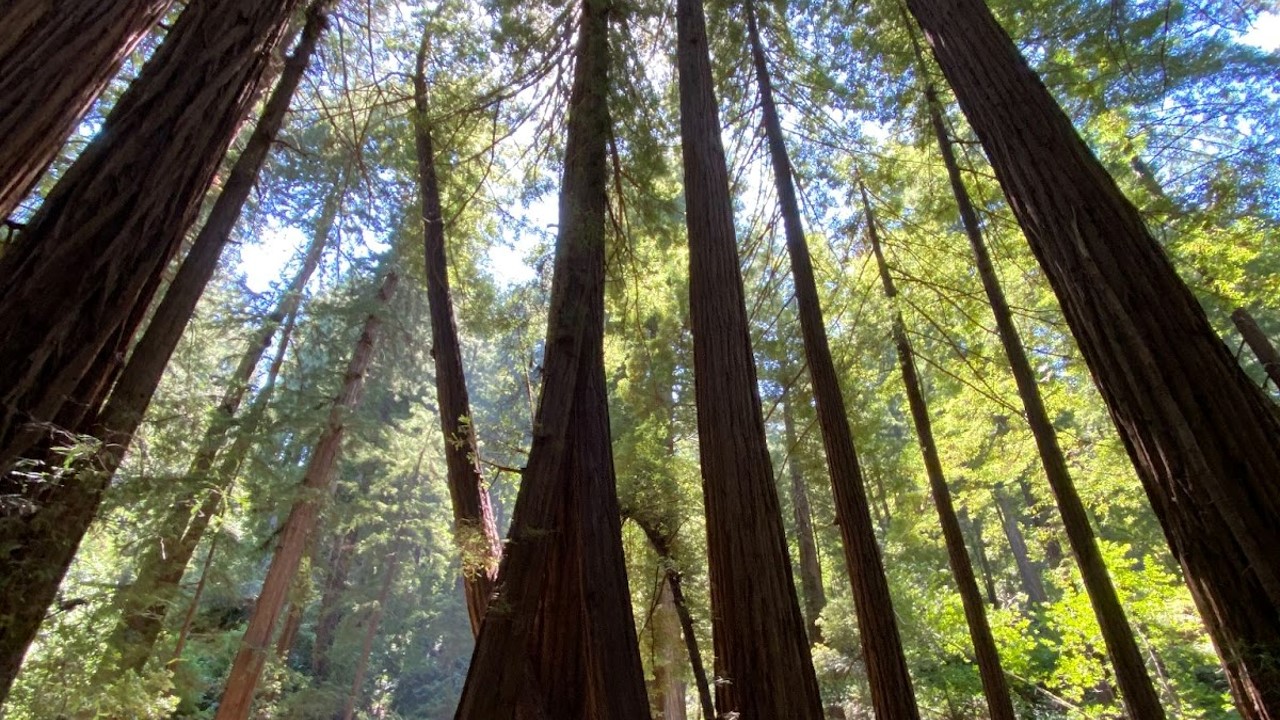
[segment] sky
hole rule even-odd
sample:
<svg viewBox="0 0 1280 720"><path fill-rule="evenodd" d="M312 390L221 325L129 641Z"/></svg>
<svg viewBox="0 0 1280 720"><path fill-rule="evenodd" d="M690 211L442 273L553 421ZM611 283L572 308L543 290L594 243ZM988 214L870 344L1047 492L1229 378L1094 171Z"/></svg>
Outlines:
<svg viewBox="0 0 1280 720"><path fill-rule="evenodd" d="M237 271L244 276L248 287L255 293L265 292L278 280L290 261L308 243L304 233L297 228L274 225L264 232L260 241L242 246L240 261ZM488 250L485 265L496 281L504 285L518 284L531 280L535 275L531 254L539 239L529 233L515 237L510 245L496 243ZM1265 12L1259 16L1249 31L1240 37L1241 42L1269 52L1280 51L1280 12ZM552 193L518 210L517 214L540 227L554 227L557 217L557 200Z"/></svg>

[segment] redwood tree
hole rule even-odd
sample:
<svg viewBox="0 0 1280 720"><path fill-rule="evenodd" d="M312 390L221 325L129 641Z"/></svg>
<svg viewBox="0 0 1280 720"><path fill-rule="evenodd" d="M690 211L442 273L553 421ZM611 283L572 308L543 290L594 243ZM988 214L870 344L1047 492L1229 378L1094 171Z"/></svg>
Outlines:
<svg viewBox="0 0 1280 720"><path fill-rule="evenodd" d="M717 709L721 715L738 714L745 718L822 718L823 714L803 618L798 604L763 422L736 242L730 188L714 89L704 12L701 0L677 0L677 59L684 184L690 255L690 317L693 340L697 422L706 517L714 645L720 681L716 683ZM868 635L894 627L891 619L887 628L863 628Z"/></svg>
<svg viewBox="0 0 1280 720"><path fill-rule="evenodd" d="M984 147L1007 198L1059 300L1077 342L1110 411L1224 663L1237 706L1247 720L1280 718L1280 564L1274 548L1280 547L1280 422L1265 396L1240 369L1132 204L1126 199L982 0L907 0L965 114Z"/></svg>
<svg viewBox="0 0 1280 720"><path fill-rule="evenodd" d="M455 538L461 553L467 607L473 633L477 633L491 592L502 549L489 499L480 470L476 436L473 424L450 288L442 206L430 125L425 64L429 30L424 32L418 53L414 83L414 124L418 169L418 181L424 231L424 257L437 395L447 472L446 479L454 512Z"/></svg>
<svg viewBox="0 0 1280 720"><path fill-rule="evenodd" d="M387 273L377 296L377 307L366 319L345 373L341 389L332 404L329 416L309 459L301 485L301 489L280 532L276 548L239 649L233 661L215 718L219 720L244 720L248 717L259 678L266 661L272 634L297 572L314 534L319 513L326 497L341 453L346 431L346 418L360 403L363 396L365 380L383 324L382 317L398 283L398 274L393 270Z"/></svg>
<svg viewBox="0 0 1280 720"><path fill-rule="evenodd" d="M57 3L46 0L11 0L0 6L0 107L5 109L0 115L0 220L6 218L37 182L62 145L136 45L165 13L174 0L65 0Z"/></svg>
<svg viewBox="0 0 1280 720"><path fill-rule="evenodd" d="M648 718L648 704L625 571L610 437L603 354L605 253L609 71L609 0L583 0L580 7L560 200L560 212L541 392L531 445L494 594L484 618L456 717L460 720L489 720L512 717L521 694L537 693L556 718Z"/></svg>
<svg viewBox="0 0 1280 720"><path fill-rule="evenodd" d="M254 95L272 51L301 0L193 0L139 76L119 100L99 134L57 184L13 247L0 256L0 391L0 493L23 499L0 523L0 659L0 696L7 690L65 569L65 560L44 557L48 546L35 540L63 530L59 523L44 521L45 510L91 517L98 495L77 492L49 507L46 502L56 483L28 483L12 470L15 460L44 434L41 427L84 398L66 398L79 387L103 393L111 380L111 353L123 351L159 284L160 273L173 255ZM56 543L55 556L79 540L75 527Z"/></svg>

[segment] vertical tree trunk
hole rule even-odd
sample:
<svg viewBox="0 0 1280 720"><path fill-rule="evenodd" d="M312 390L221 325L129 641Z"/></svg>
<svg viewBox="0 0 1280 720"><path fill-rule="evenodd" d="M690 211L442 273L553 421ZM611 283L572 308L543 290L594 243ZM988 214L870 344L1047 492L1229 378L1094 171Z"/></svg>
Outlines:
<svg viewBox="0 0 1280 720"><path fill-rule="evenodd" d="M975 261L997 323L997 329L1016 384L1073 552L1102 633L1127 710L1133 718L1164 718L1164 712L1100 552L1083 503L1072 480L1033 372L1022 345L1010 310L987 250L977 216L961 175L935 90L930 85L925 92L930 118L963 224L975 255ZM1007 529L1016 529L1016 518L1007 507L1001 507ZM1018 571L1038 585L1039 573L1029 573L1025 560L1020 562ZM1139 230L1145 233L1134 209L1129 206ZM917 47L918 65L924 67L923 58ZM997 501L1002 498L997 488Z"/></svg>
<svg viewBox="0 0 1280 720"><path fill-rule="evenodd" d="M1113 417L1222 659L1240 712L1248 720L1280 717L1280 579L1280 523L1280 421L1267 398L1241 370L1149 231L981 0L907 0L962 107L985 149L1009 202L1058 297L1075 338Z"/></svg>
<svg viewBox="0 0 1280 720"><path fill-rule="evenodd" d="M492 590L502 550L493 513L480 471L476 435L472 419L450 288L442 206L428 116L429 111L425 67L428 35L425 30L418 53L414 84L414 123L420 196L424 229L424 255L438 405L443 435L448 485L455 519L455 540L461 554L467 605L473 633L477 633Z"/></svg>
<svg viewBox="0 0 1280 720"><path fill-rule="evenodd" d="M962 602L990 716L994 720L1016 720L1012 700L989 623L942 467L920 378L916 369L914 353L900 311L893 309L893 334L904 386L936 509L938 514L950 565ZM865 186L859 180L859 189L868 225L868 232L886 297L892 303L896 302L897 292L881 247L878 228Z"/></svg>
<svg viewBox="0 0 1280 720"><path fill-rule="evenodd" d="M658 700L659 720L687 720L686 705L686 684L679 674L680 658L682 654L681 625L672 594L671 585L664 576L652 620L654 653L653 670Z"/></svg>
<svg viewBox="0 0 1280 720"><path fill-rule="evenodd" d="M1049 600L1043 584L1040 570L1030 558L1028 549L1020 525L1020 514L1001 486L997 485L992 491L1005 535L1008 542L1023 589L1031 604L1044 604Z"/></svg>
<svg viewBox="0 0 1280 720"><path fill-rule="evenodd" d="M823 638L818 621L826 602L821 569L813 528L811 511L806 480L798 462L798 444L791 405L789 390L783 394L782 403L784 426L784 436L786 440L791 497L799 551L801 583L804 599L804 608L808 637L811 644L823 643Z"/></svg>
<svg viewBox="0 0 1280 720"><path fill-rule="evenodd" d="M151 653L186 568L236 476L239 465L247 451L279 373L292 331L292 321L303 297L303 291L320 262L339 209L344 187L340 181L324 205L311 241L304 254L301 267L243 351L218 406L213 410L208 426L182 482L185 488L205 487L171 506L162 522L160 536L142 549L135 582L115 596L114 604L121 609L121 619L113 631L110 643L120 654L119 671L141 671ZM235 443L219 468L213 466L235 424L234 419L251 386L252 377L285 318L290 319L281 336L261 392L241 424ZM142 342L151 334L150 326Z"/></svg>
<svg viewBox="0 0 1280 720"><path fill-rule="evenodd" d="M803 619L797 599L763 423L734 228L728 176L714 89L702 0L677 1L677 58L686 215L690 253L690 308L693 343L698 430L706 514L716 662L722 682L716 682L717 708L721 715L736 713L745 718L783 717L819 720L822 710ZM893 621L876 629L894 633Z"/></svg>
<svg viewBox="0 0 1280 720"><path fill-rule="evenodd" d="M388 272L378 293L378 306L366 320L345 374L342 387L332 406L329 417L312 453L302 483L302 493L295 502L280 534L278 543L239 650L233 662L215 718L219 720L244 720L248 716L257 684L266 659L266 649L311 535L339 458L346 429L346 418L359 404L363 394L365 377L381 330L382 317L398 282L398 274L393 270Z"/></svg>
<svg viewBox="0 0 1280 720"><path fill-rule="evenodd" d="M55 3L44 0L10 0L0 11L0 106L5 109L0 121L0 219L6 218L34 186L75 127L137 44L164 14L173 0L75 0Z"/></svg>
<svg viewBox="0 0 1280 720"><path fill-rule="evenodd" d="M962 531L966 531L971 539L973 553L977 558L983 577L984 584L988 597L988 601L993 608L1000 609L1000 604L994 577L987 554L985 541L983 537L983 523L979 520L971 520L966 509L963 505L958 511L958 518L961 525Z"/></svg>
<svg viewBox="0 0 1280 720"><path fill-rule="evenodd" d="M493 599L486 612L456 717L460 720L492 720L511 717L521 694L537 691L557 718L648 718L648 704L626 577L611 450L603 357L606 194L606 150L610 127L607 103L609 84L608 1L582 0L560 198L560 218L544 362L544 379L534 434ZM533 672L529 672L525 657L532 658Z"/></svg>
<svg viewBox="0 0 1280 720"><path fill-rule="evenodd" d="M1253 351L1261 363L1267 375L1279 390L1280 388L1280 354L1247 310L1243 308L1237 308L1232 314L1232 320L1248 345Z"/></svg>
<svg viewBox="0 0 1280 720"><path fill-rule="evenodd" d="M375 605L367 619L361 652L357 663L351 688L344 706L341 720L352 720L363 689L372 650L398 570L400 557L399 551L393 551L388 559L388 563Z"/></svg>
<svg viewBox="0 0 1280 720"><path fill-rule="evenodd" d="M74 493L64 502L46 507L44 484L27 485L10 473L15 460L42 435L39 425L57 417L67 395L89 379L85 372L109 342L128 343L118 335L150 300L160 271L174 254L256 90L272 50L301 0L227 0L190 4L138 78L117 102L103 129L68 170L28 225L18 244L0 257L0 403L0 491L32 502L38 512L0 522L0 547L9 548L0 564L0 698L7 690L79 539L79 520L54 542L35 542L51 528L63 529L62 517L92 517L98 494Z"/></svg>

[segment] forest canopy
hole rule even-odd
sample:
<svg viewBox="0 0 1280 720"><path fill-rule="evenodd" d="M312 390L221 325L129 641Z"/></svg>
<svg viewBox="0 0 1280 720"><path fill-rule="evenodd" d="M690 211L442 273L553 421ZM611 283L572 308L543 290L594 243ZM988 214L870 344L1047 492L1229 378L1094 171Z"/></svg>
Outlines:
<svg viewBox="0 0 1280 720"><path fill-rule="evenodd" d="M1280 719L1280 149L1280 7L1269 0L529 0L13 0L0 14L0 718L591 719L1233 718Z"/></svg>

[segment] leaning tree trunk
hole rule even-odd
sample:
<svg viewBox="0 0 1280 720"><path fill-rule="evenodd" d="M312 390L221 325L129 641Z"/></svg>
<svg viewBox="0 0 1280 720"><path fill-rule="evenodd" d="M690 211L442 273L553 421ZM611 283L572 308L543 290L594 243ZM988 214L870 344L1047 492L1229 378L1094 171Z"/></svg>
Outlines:
<svg viewBox="0 0 1280 720"><path fill-rule="evenodd" d="M1041 568L1031 560L1027 544L1020 525L1022 517L1000 483L992 488L992 493L1005 536L1013 556L1020 581L1029 603L1033 605L1041 605L1048 602L1048 597L1041 575Z"/></svg>
<svg viewBox="0 0 1280 720"><path fill-rule="evenodd" d="M560 222L552 287L542 389L532 442L493 599L485 615L456 717L460 720L489 720L512 717L516 704L536 692L557 718L648 718L648 705L625 570L610 441L603 355L606 194L606 146L610 131L607 101L609 84L608 1L582 0L560 198Z"/></svg>
<svg viewBox="0 0 1280 720"><path fill-rule="evenodd" d="M1134 208L1073 128L1069 120L981 0L908 0L961 106L982 143L1015 214L1057 296L1080 349L1109 408L1222 659L1238 706L1245 719L1280 718L1280 561L1274 549L1280 546L1280 421L1264 395L1236 363Z"/></svg>
<svg viewBox="0 0 1280 720"><path fill-rule="evenodd" d="M722 681L716 684L717 708L722 715L736 713L745 718L822 718L822 708L802 616L797 599L763 422L735 236L729 182L713 83L704 12L701 0L677 1L677 51L683 167L690 254L690 309L694 351L695 389L706 518L715 654Z"/></svg>
<svg viewBox="0 0 1280 720"><path fill-rule="evenodd" d="M799 450L789 390L783 393L782 404L790 489L796 532L801 580L808 637L811 644L818 644L824 641L818 621L826 601L806 480L798 458Z"/></svg>
<svg viewBox="0 0 1280 720"><path fill-rule="evenodd" d="M916 368L914 352L901 313L893 308L892 330L906 394L935 506L937 510L950 565L961 598L990 716L994 720L1016 720L1012 699L966 547L960 525L943 470L921 381ZM879 231L865 186L859 180L859 188L868 226L868 233L877 263L885 295L891 304L896 302L897 291L884 256L879 237Z"/></svg>
<svg viewBox="0 0 1280 720"><path fill-rule="evenodd" d="M87 383L86 370L109 342L128 343L119 333L149 303L161 271L177 249L252 98L272 50L302 0L227 0L190 4L138 78L116 104L103 129L68 170L28 225L18 244L0 257L0 399L0 492L29 501L37 511L0 521L0 546L8 548L0 564L0 697L5 694L60 580L78 538L75 526L55 543L32 542L64 524L45 511L64 517L91 516L98 497L93 493L77 493L55 506L45 507L50 484L26 484L9 473L15 460L42 435L40 424L57 417L68 393Z"/></svg>
<svg viewBox="0 0 1280 720"><path fill-rule="evenodd" d="M389 557L375 605L367 619L360 655L357 662L353 679L341 716L341 720L353 720L356 708L361 696L373 647L400 564L400 550L393 550Z"/></svg>
<svg viewBox="0 0 1280 720"><path fill-rule="evenodd" d="M994 578L988 557L986 546L983 536L983 524L980 519L972 520L963 504L956 513L962 529L968 534L972 542L972 552L977 557L982 574L989 604L997 610L1001 607Z"/></svg>
<svg viewBox="0 0 1280 720"><path fill-rule="evenodd" d="M364 390L365 377L372 359L387 306L398 282L397 272L388 271L377 296L378 307L366 319L346 371L342 387L332 406L329 417L312 453L303 479L301 492L280 532L278 544L237 654L233 662L215 718L219 720L244 720L248 717L257 684L267 657L267 649L276 623L315 527L319 512L329 489L345 436L347 417L360 403Z"/></svg>
<svg viewBox="0 0 1280 720"><path fill-rule="evenodd" d="M476 435L472 418L450 288L441 197L436 170L432 136L428 122L428 102L425 66L428 35L425 30L419 50L414 78L414 120L419 188L424 228L424 254L437 394L447 471L446 478L454 513L455 539L461 554L467 607L473 633L478 633L501 556L502 548L489 498L480 470Z"/></svg>
<svg viewBox="0 0 1280 720"><path fill-rule="evenodd" d="M1027 358L984 240L978 218L965 186L935 90L929 85L925 92L930 120L966 232L975 255L975 262L994 314L1000 339L1011 368L1052 491L1055 497L1071 549L1077 561L1086 590L1098 621L1125 705L1131 717L1162 719L1164 711L1101 554L1084 505L1071 477L1054 428L1043 402L1034 372ZM1007 529L1016 530L1017 519L1004 504L998 487L996 493ZM1039 583L1039 574L1028 569L1023 546L1019 571L1034 581L1028 587ZM925 68L923 55L916 47L918 67Z"/></svg>
<svg viewBox="0 0 1280 720"><path fill-rule="evenodd" d="M1267 336L1258 325L1252 315L1245 308L1238 308L1232 313L1231 318L1245 341L1253 351L1261 364L1268 378L1274 383L1276 388L1280 390L1280 354Z"/></svg>
<svg viewBox="0 0 1280 720"><path fill-rule="evenodd" d="M182 576L235 475L237 468L225 467L214 473L215 461L235 423L234 418L250 388L253 375L283 320L292 317L301 302L303 289L318 266L336 215L343 188L340 183L323 210L312 240L303 257L302 266L244 350L188 468L182 486L192 489L189 495L174 503L167 511L158 540L143 547L135 582L117 594L114 604L121 608L121 619L113 631L111 645L120 652L119 671L140 671L147 661L162 628L172 598L177 592ZM271 391L291 333L286 327L260 396L263 403ZM242 422L236 444L252 435L260 411ZM154 321L138 346L143 347L151 333ZM244 452L228 455L236 458Z"/></svg>
<svg viewBox="0 0 1280 720"><path fill-rule="evenodd" d="M10 0L0 10L0 107L5 109L0 122L0 221L7 217L34 186L73 130L141 39L165 13L174 0L73 0L55 3L48 0Z"/></svg>

